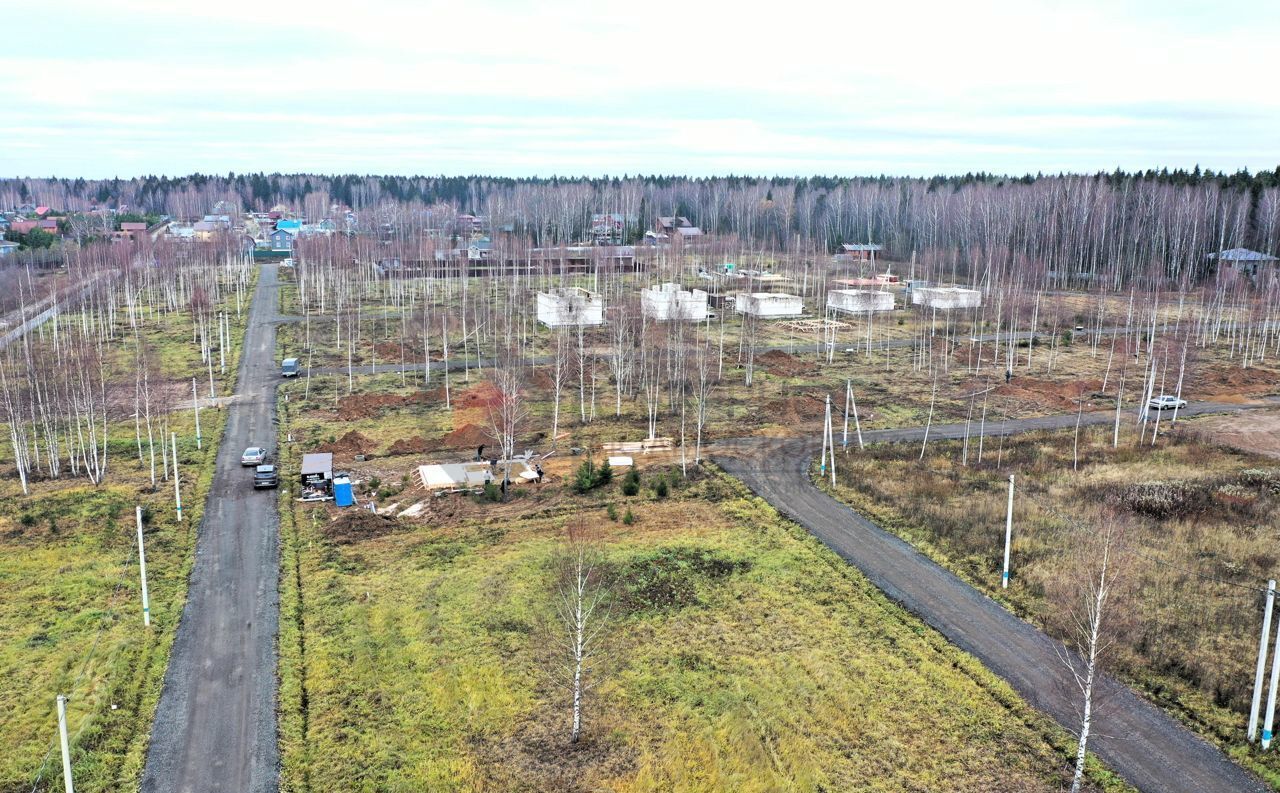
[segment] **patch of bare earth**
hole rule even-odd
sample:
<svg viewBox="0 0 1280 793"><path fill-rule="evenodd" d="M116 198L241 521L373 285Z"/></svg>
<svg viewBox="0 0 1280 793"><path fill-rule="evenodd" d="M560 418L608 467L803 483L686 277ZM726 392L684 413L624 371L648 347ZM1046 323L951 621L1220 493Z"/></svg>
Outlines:
<svg viewBox="0 0 1280 793"><path fill-rule="evenodd" d="M1280 459L1280 411L1247 411L1239 414L1217 416L1197 421L1195 425L1197 432L1210 442L1246 451Z"/></svg>

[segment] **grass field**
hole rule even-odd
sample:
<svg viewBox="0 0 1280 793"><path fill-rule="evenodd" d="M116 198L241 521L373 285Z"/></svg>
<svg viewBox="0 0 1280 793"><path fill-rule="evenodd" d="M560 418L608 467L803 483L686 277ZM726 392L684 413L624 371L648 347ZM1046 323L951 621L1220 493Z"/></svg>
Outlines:
<svg viewBox="0 0 1280 793"><path fill-rule="evenodd" d="M281 647L283 780L286 791L548 790L684 791L861 790L1059 790L1069 767L1071 742L977 663L883 597L855 571L727 477L711 471L661 502L647 483L670 472L650 469L640 495L626 498L615 483L586 496L571 496L555 482L493 509L497 515L382 523L372 532L352 533L351 515L293 503L283 496L284 561ZM551 609L548 564L567 520L578 517L602 529L614 589L606 667L588 701L586 736L576 747L566 741L567 703L543 673L543 626ZM607 504L633 511L633 525L609 519Z"/></svg>
<svg viewBox="0 0 1280 793"><path fill-rule="evenodd" d="M1155 448L1138 445L1127 421L1120 448L1112 450L1110 426L1083 430L1079 471L1073 471L1072 431L987 440L982 464L976 462L976 441L969 446L969 464L964 466L962 441L933 443L922 462L919 444L878 445L850 453L839 462L836 495L908 540L982 590L1036 622L1052 627L1053 606L1047 595L1069 550L1109 507L1126 519L1127 575L1139 595L1129 607L1137 626L1123 636L1118 670L1149 697L1280 788L1280 758L1244 744L1261 615L1260 588L1280 571L1275 542L1280 533L1280 468L1271 460L1202 441L1193 420L1164 435ZM1018 478L1012 554L1013 581L1007 591L999 587L1007 485L1010 472Z"/></svg>
<svg viewBox="0 0 1280 793"><path fill-rule="evenodd" d="M132 335L121 315L120 343L110 349L113 377L128 394L128 417L110 423L107 478L97 487L68 473L58 480L34 479L29 497L22 495L9 444L0 445L0 703L0 792L9 793L62 789L55 702L57 694L67 695L75 781L77 791L114 791L136 789L172 640L184 605L196 536L225 419L223 409L201 409L202 449L197 449L193 413L186 409L169 414L169 429L176 433L184 519L176 521L171 480L160 480L153 492L150 483L150 462L139 460L132 410ZM172 385L168 404L190 399L189 376L200 360L185 314L150 317L142 333L152 347L161 377ZM143 628L133 506L143 505L152 623ZM233 386L244 322L233 321L226 377L215 369L215 388L224 396ZM208 396L207 371L200 381L202 399ZM157 448L157 475L163 469Z"/></svg>

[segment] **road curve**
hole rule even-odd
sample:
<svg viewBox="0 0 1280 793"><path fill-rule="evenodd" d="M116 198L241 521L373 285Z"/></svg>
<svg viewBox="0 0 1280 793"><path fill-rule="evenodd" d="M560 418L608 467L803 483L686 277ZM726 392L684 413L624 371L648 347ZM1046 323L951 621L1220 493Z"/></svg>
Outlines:
<svg viewBox="0 0 1280 793"><path fill-rule="evenodd" d="M260 445L275 449L274 395L279 373L274 360L277 283L275 267L263 265L250 309L238 377L239 397L231 402L199 533L187 600L178 629L155 717L141 785L143 793L265 793L279 789L276 717L276 640L278 625L278 514L275 491L253 491L250 469L240 467L240 454L247 446Z"/></svg>
<svg viewBox="0 0 1280 793"><path fill-rule="evenodd" d="M1069 730L1079 727L1073 683L1058 657L1062 646L886 531L817 488L809 477L810 462L818 451L812 439L773 440L718 441L712 453L716 462L790 519L803 526L836 553L862 571L877 587L1008 682L1026 700ZM1270 790L1257 779L1153 705L1139 698L1128 688L1108 678L1100 682L1099 693L1109 704L1095 716L1090 749L1139 790L1166 793L1235 793Z"/></svg>

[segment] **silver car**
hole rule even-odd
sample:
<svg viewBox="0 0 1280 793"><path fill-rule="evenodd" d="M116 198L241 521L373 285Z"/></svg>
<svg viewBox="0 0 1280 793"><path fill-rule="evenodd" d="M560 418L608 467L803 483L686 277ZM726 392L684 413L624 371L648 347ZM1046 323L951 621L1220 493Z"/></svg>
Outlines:
<svg viewBox="0 0 1280 793"><path fill-rule="evenodd" d="M243 453L241 459L242 466L257 466L265 463L267 455L267 449L260 447L249 447Z"/></svg>

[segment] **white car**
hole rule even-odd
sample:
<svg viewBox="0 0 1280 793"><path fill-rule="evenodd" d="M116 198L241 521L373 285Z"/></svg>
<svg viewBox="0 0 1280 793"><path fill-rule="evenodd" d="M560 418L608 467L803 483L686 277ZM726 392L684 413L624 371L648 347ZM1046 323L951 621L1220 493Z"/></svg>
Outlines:
<svg viewBox="0 0 1280 793"><path fill-rule="evenodd" d="M266 460L267 452L265 448L259 447L249 447L243 453L241 459L242 466L256 466L264 464Z"/></svg>
<svg viewBox="0 0 1280 793"><path fill-rule="evenodd" d="M1152 409L1159 410L1179 408L1183 408L1187 406L1187 401L1172 395L1159 395L1149 400L1148 407Z"/></svg>

